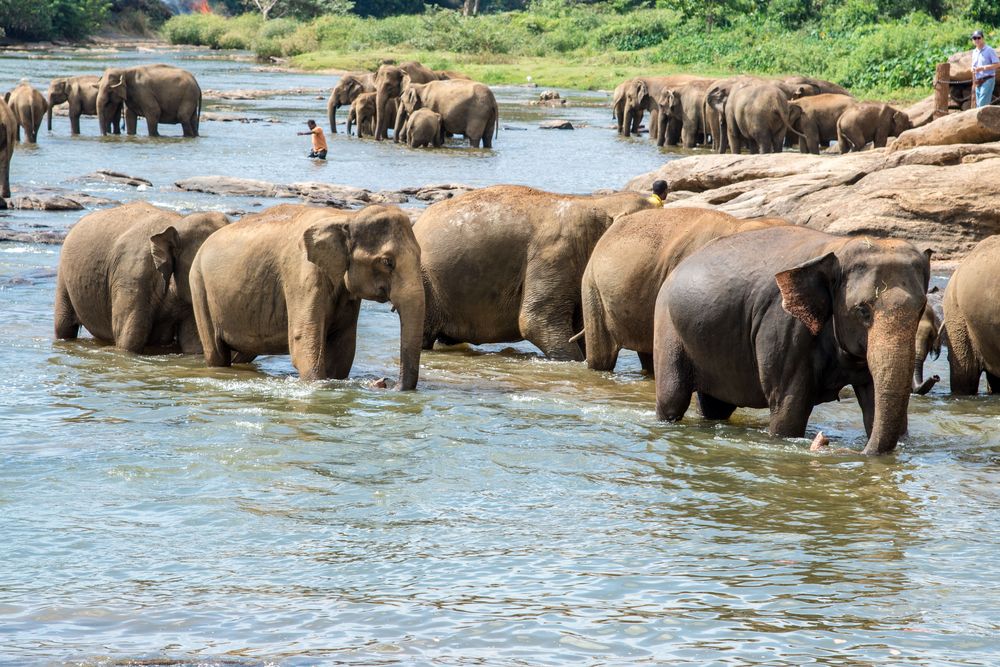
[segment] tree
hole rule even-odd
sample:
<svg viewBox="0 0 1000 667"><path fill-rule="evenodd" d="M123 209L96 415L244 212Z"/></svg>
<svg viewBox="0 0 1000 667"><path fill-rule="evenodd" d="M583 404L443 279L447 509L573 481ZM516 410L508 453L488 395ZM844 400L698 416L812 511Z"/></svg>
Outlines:
<svg viewBox="0 0 1000 667"><path fill-rule="evenodd" d="M480 0L464 0L462 12L463 16L473 16L478 14L480 4Z"/></svg>
<svg viewBox="0 0 1000 667"><path fill-rule="evenodd" d="M281 0L250 0L253 6L257 8L264 20L268 20L269 14Z"/></svg>

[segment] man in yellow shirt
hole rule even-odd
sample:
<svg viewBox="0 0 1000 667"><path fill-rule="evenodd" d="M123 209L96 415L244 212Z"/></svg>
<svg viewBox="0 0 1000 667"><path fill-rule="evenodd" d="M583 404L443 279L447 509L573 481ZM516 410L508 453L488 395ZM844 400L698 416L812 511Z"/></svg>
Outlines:
<svg viewBox="0 0 1000 667"><path fill-rule="evenodd" d="M323 130L311 119L306 122L309 128L309 132L299 132L298 135L312 135L312 150L307 157L311 158L317 158L322 160L326 159L328 148Z"/></svg>
<svg viewBox="0 0 1000 667"><path fill-rule="evenodd" d="M666 181L662 180L655 180L652 185L652 190L653 194L648 198L649 202L658 208L662 208L665 199L668 191L668 185Z"/></svg>

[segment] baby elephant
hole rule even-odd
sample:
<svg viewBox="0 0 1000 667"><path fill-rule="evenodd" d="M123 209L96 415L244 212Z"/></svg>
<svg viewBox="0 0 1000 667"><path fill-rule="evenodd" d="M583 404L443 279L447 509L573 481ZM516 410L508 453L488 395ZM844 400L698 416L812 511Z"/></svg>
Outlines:
<svg viewBox="0 0 1000 667"><path fill-rule="evenodd" d="M442 146L444 142L444 128L440 114L429 109L422 108L413 112L408 118L404 128L407 144L412 148L432 146L436 148Z"/></svg>
<svg viewBox="0 0 1000 667"><path fill-rule="evenodd" d="M229 223L222 213L199 213L183 216L140 201L89 214L72 227L63 244L57 276L54 314L56 338L76 339L81 324L96 338L130 352L139 353L152 346L172 346L177 341L185 354L201 353L194 320L188 276L192 262L203 242L213 233Z"/></svg>

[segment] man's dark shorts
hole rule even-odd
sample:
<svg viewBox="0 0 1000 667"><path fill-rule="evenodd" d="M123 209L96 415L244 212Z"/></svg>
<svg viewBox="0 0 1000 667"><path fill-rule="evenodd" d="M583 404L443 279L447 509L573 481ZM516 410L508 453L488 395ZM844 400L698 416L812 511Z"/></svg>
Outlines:
<svg viewBox="0 0 1000 667"><path fill-rule="evenodd" d="M323 150L310 152L308 156L310 158L316 158L320 159L325 160L327 156L327 150Z"/></svg>

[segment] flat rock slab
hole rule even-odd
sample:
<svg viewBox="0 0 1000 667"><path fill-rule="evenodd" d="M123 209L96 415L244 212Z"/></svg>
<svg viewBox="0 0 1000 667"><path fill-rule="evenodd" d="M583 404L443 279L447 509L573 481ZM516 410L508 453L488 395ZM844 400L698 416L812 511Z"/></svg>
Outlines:
<svg viewBox="0 0 1000 667"><path fill-rule="evenodd" d="M567 120L549 120L539 123L539 129L548 129L571 130L574 128L571 122Z"/></svg>
<svg viewBox="0 0 1000 667"><path fill-rule="evenodd" d="M101 182L122 184L134 187L144 186L148 187L152 186L152 182L144 178L132 176L122 173L103 169L83 176L76 180L84 182Z"/></svg>
<svg viewBox="0 0 1000 667"><path fill-rule="evenodd" d="M216 90L212 89L204 90L202 94L203 99L244 100L253 100L285 96L314 95L328 92L327 90L319 88L293 88L289 89L275 89L273 90L257 89Z"/></svg>
<svg viewBox="0 0 1000 667"><path fill-rule="evenodd" d="M273 124L282 122L278 118L263 118L243 116L235 114L220 113L214 112L203 112L200 116L200 121L211 122L228 122L251 123L265 122Z"/></svg>
<svg viewBox="0 0 1000 667"><path fill-rule="evenodd" d="M9 209L58 211L77 210L82 210L86 208L93 208L116 205L121 202L80 192L74 192L50 188L40 188L36 190L16 189L10 199L6 200Z"/></svg>

